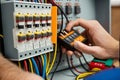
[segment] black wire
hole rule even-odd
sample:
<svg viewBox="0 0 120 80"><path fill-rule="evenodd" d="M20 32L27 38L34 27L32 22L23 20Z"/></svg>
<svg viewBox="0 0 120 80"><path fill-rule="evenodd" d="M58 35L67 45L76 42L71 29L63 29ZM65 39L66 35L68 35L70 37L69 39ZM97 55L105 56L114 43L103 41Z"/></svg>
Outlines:
<svg viewBox="0 0 120 80"><path fill-rule="evenodd" d="M81 53L81 54L86 64L89 66L89 64L82 52Z"/></svg>
<svg viewBox="0 0 120 80"><path fill-rule="evenodd" d="M67 23L69 23L69 20L67 16L61 8L61 7L56 4L54 3L56 2L51 1L53 0L50 0L50 3L58 7L62 14L65 16Z"/></svg>
<svg viewBox="0 0 120 80"><path fill-rule="evenodd" d="M58 33L62 32L63 28L63 13L61 13L61 23L60 32Z"/></svg>
<svg viewBox="0 0 120 80"><path fill-rule="evenodd" d="M85 71L89 71L83 64L80 58L79 57L80 66L82 66L82 67Z"/></svg>
<svg viewBox="0 0 120 80"><path fill-rule="evenodd" d="M80 58L79 59L80 64L84 70L88 71L90 70L86 68L82 62ZM82 52L80 52L80 53L88 67L89 67L89 64L86 59Z"/></svg>
<svg viewBox="0 0 120 80"><path fill-rule="evenodd" d="M54 70L50 80L52 80L54 76L55 73L62 59L62 47L61 44L58 44L59 52L60 55L59 55L59 59L55 69ZM61 27L60 27L60 32L59 33L63 30L63 13L61 12ZM60 10L61 11L61 10Z"/></svg>
<svg viewBox="0 0 120 80"><path fill-rule="evenodd" d="M74 76L78 76L72 69L70 65L68 55L66 53L66 57L68 65L68 66L70 70L73 74Z"/></svg>
<svg viewBox="0 0 120 80"><path fill-rule="evenodd" d="M59 54L59 59L57 64L53 72L50 80L52 80L56 71L58 67L61 62L62 58L62 54L61 45L59 43L59 47L60 53L59 51L60 56Z"/></svg>

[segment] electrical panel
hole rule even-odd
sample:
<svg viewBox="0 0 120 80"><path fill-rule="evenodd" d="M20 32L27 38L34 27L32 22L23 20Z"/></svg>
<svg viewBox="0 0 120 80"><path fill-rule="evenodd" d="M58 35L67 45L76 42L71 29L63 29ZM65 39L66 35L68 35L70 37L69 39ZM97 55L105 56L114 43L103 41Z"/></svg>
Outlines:
<svg viewBox="0 0 120 80"><path fill-rule="evenodd" d="M7 2L2 4L2 13L3 29L4 34L5 54L7 57L13 60L17 61L25 59L36 56L42 54L47 53L53 51L53 44L51 38L52 34L51 25L52 24L51 17L52 17L51 14L52 6L51 4L47 4L26 2L18 2L20 1L13 2L9 1ZM9 12L6 12L7 11Z"/></svg>
<svg viewBox="0 0 120 80"><path fill-rule="evenodd" d="M68 62L72 61L75 67L82 71L85 71L81 64L82 63L87 69L88 67L86 62L91 62L92 61L94 57L90 55L86 54L83 55L86 57L81 57L77 58L74 54L72 57L68 56L69 61L67 60L66 55L67 54L62 54L62 58L60 50L62 48L60 47L59 46L57 50L57 32L59 34L60 30L61 30L65 29L68 22L69 21L75 20L79 18L82 18L92 20L98 20L104 27L109 33L110 29L110 5L109 7L110 1L108 0L50 0L54 2L52 4L49 0L1 0L2 2L1 6L2 20L2 26L3 30L5 55L8 58L13 61L18 61L18 65L21 66L21 64L24 65L30 65L31 61L32 61L33 69L35 69L30 71L31 73L32 71L37 74L45 78L45 75L48 76L51 71L50 78L52 74L55 71L56 73L55 79L62 80L68 79L70 80L74 80L73 77L72 73L68 70L73 67L68 65ZM81 32L85 30L81 27L79 26L75 28ZM57 11L53 10L53 5L57 7ZM25 66L24 70L29 71ZM35 65L40 68L36 69ZM38 63L37 66L34 62ZM41 74L39 73L44 74L44 75L40 75ZM86 61L85 60L84 58L86 58ZM61 59L60 61L58 60ZM81 63L80 62L81 59Z"/></svg>

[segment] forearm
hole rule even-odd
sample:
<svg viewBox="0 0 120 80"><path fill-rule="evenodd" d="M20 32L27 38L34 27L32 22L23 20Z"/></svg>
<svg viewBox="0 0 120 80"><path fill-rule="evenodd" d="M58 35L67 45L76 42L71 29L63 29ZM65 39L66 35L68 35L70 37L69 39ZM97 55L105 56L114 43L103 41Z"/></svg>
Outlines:
<svg viewBox="0 0 120 80"><path fill-rule="evenodd" d="M0 56L0 80L44 80L42 78L34 74L27 72L26 72L19 68L11 62L6 59L1 55Z"/></svg>
<svg viewBox="0 0 120 80"><path fill-rule="evenodd" d="M16 76L12 76L18 74L19 75L20 74L21 75L22 70L21 70L15 65L6 59L1 55L0 56L0 80L15 80Z"/></svg>

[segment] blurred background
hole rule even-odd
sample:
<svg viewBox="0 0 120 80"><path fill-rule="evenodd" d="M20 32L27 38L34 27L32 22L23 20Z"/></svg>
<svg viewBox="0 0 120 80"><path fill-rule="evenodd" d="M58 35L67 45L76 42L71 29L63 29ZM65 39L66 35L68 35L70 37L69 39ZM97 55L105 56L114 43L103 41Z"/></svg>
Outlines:
<svg viewBox="0 0 120 80"><path fill-rule="evenodd" d="M111 30L112 35L115 39L120 40L120 0L111 0L111 8L112 6L111 12L111 16L112 20L111 23L112 21ZM116 59L114 64L118 67L120 67L120 58L119 61L117 60Z"/></svg>
<svg viewBox="0 0 120 80"><path fill-rule="evenodd" d="M112 27L111 31L112 35L115 39L119 40L120 34L120 0L111 0L111 3L112 7L111 5L112 9L112 14L111 12L112 18L112 23L111 27Z"/></svg>

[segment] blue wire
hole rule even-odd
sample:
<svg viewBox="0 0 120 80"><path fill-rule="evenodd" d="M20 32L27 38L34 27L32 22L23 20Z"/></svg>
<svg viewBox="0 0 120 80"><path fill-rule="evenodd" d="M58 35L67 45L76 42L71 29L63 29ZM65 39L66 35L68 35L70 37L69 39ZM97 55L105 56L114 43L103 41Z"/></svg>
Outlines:
<svg viewBox="0 0 120 80"><path fill-rule="evenodd" d="M31 58L32 62L36 72L36 74L40 75L38 67L35 60L33 59L35 58Z"/></svg>
<svg viewBox="0 0 120 80"><path fill-rule="evenodd" d="M39 2L36 0L34 0L34 2Z"/></svg>
<svg viewBox="0 0 120 80"><path fill-rule="evenodd" d="M46 59L46 55L43 55L44 59L43 73L42 76L45 80L46 74L46 61L47 63Z"/></svg>

